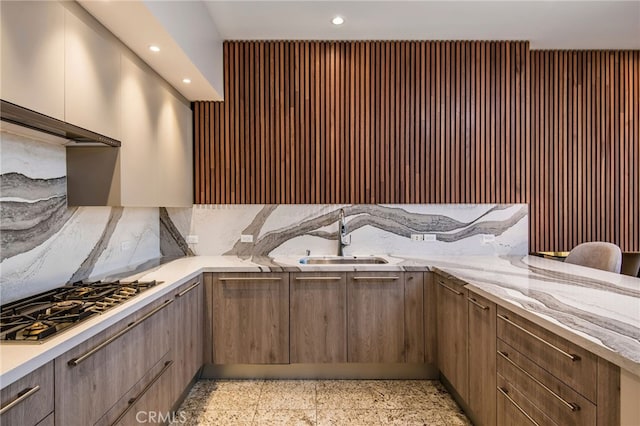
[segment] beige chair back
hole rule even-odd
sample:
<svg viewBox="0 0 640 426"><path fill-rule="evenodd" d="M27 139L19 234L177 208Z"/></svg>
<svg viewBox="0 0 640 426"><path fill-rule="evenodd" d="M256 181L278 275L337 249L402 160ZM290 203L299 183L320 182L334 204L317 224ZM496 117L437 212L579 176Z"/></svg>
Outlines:
<svg viewBox="0 0 640 426"><path fill-rule="evenodd" d="M589 242L580 244L572 249L564 262L574 264L617 273L620 273L622 258L622 254L620 248L615 244L604 242Z"/></svg>

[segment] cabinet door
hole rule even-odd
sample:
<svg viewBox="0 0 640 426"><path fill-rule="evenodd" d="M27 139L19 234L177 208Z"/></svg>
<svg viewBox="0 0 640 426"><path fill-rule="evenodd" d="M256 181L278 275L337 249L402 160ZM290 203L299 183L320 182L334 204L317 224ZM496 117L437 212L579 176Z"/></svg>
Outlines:
<svg viewBox="0 0 640 426"><path fill-rule="evenodd" d="M0 6L1 77L0 88L0 97L5 100L25 107L60 120L64 120L64 69L65 39L65 9L61 3L48 1L1 1Z"/></svg>
<svg viewBox="0 0 640 426"><path fill-rule="evenodd" d="M347 273L348 362L381 363L402 363L406 361L404 346L404 274L399 272L387 273Z"/></svg>
<svg viewBox="0 0 640 426"><path fill-rule="evenodd" d="M164 206L168 207L191 206L193 201L192 150L192 116L190 108L179 100L173 94L156 75L137 59L122 54L122 94L121 117L122 126L121 169L121 183L122 205L129 206Z"/></svg>
<svg viewBox="0 0 640 426"><path fill-rule="evenodd" d="M137 62L126 55L122 55L122 86L123 90L121 111L122 127L122 145L120 149L121 167L121 195L122 205L129 206L159 206L158 200L160 193L159 179L161 167L159 163L158 120L161 108L160 95L157 83Z"/></svg>
<svg viewBox="0 0 640 426"><path fill-rule="evenodd" d="M476 422L480 425L495 425L496 419L496 305L475 293L469 292L468 301L468 328L469 396L467 402L474 416Z"/></svg>
<svg viewBox="0 0 640 426"><path fill-rule="evenodd" d="M203 314L203 288L202 277L200 276L180 287L175 295L173 326L173 339L174 365L173 402L179 399L202 365L202 352L203 336L202 332Z"/></svg>
<svg viewBox="0 0 640 426"><path fill-rule="evenodd" d="M67 7L65 29L65 51L64 55L65 75L64 87L65 93L65 120L80 127L115 138L120 140L120 51L111 34L77 4L70 3Z"/></svg>
<svg viewBox="0 0 640 426"><path fill-rule="evenodd" d="M276 364L289 363L289 278L287 273L243 273L239 274L214 274L212 285L213 335L213 364Z"/></svg>
<svg viewBox="0 0 640 426"><path fill-rule="evenodd" d="M53 362L49 362L21 379L3 388L0 394L1 406L5 411L0 418L0 424L5 425L17 425L26 426L35 425L43 419L54 410L54 401L53 397L54 379Z"/></svg>
<svg viewBox="0 0 640 426"><path fill-rule="evenodd" d="M426 272L423 274L424 284L424 326L425 332L424 336L425 342L425 363L434 365L437 365L437 350L438 346L437 341L437 286L434 272Z"/></svg>
<svg viewBox="0 0 640 426"><path fill-rule="evenodd" d="M424 307L424 274L419 272L408 272L404 274L405 278L404 292L405 336L405 344L406 362L411 363L425 363L425 350Z"/></svg>
<svg viewBox="0 0 640 426"><path fill-rule="evenodd" d="M157 184L160 188L156 205L168 207L181 207L186 206L190 207L193 203L193 155L192 114L191 108L178 99L166 88L161 86L158 81L161 105L158 120L158 134L159 156L157 168L161 171Z"/></svg>
<svg viewBox="0 0 640 426"><path fill-rule="evenodd" d="M464 400L468 400L468 359L467 346L468 324L468 310L466 296L467 292L462 286L441 277L436 276L438 305L437 310L438 364L441 372Z"/></svg>
<svg viewBox="0 0 640 426"><path fill-rule="evenodd" d="M94 424L116 405L118 401L148 374L151 369L169 352L171 327L169 320L171 299L162 299L141 312L127 318L55 359L55 423L62 425L85 425Z"/></svg>
<svg viewBox="0 0 640 426"><path fill-rule="evenodd" d="M347 362L346 309L346 273L296 273L291 275L291 312L290 316L291 330L291 363L342 363Z"/></svg>

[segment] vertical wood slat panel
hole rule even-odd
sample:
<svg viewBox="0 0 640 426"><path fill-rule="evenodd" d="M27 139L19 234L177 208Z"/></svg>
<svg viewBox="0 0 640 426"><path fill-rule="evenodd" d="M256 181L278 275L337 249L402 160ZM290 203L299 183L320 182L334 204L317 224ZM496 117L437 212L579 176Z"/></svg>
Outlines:
<svg viewBox="0 0 640 426"><path fill-rule="evenodd" d="M530 202L530 250L567 250L579 242L598 239L616 242L625 250L640 250L639 213L639 52L530 52L526 42L225 42L225 103L197 102L194 106L196 203L490 203Z"/></svg>
<svg viewBox="0 0 640 426"><path fill-rule="evenodd" d="M524 198L525 185L509 185L518 180L514 170L503 152L525 151L521 135L502 130L507 120L510 125L520 125L521 116L505 116L509 107L525 100L527 87L505 78L511 69L524 69L524 56L506 54L517 48L528 52L528 43L516 42L238 42L224 43L226 103L199 102L195 112L200 126L196 136L198 145L196 203L336 203L505 202ZM487 130L485 137L477 140L476 126L481 123ZM485 89L490 99L482 110L478 108L484 97L480 91ZM486 60L478 62L479 48L488 52ZM480 175L487 185L478 192L477 179ZM210 122L198 116L210 108ZM508 178L495 176L500 171L511 173ZM481 84L478 80L479 75L487 77Z"/></svg>
<svg viewBox="0 0 640 426"><path fill-rule="evenodd" d="M531 144L530 247L531 251L567 251L579 243L597 240L615 242L624 251L640 251L638 216L640 212L639 192L640 182L638 151L640 130L639 101L635 84L640 77L640 51L532 51L531 55L531 86L532 107Z"/></svg>

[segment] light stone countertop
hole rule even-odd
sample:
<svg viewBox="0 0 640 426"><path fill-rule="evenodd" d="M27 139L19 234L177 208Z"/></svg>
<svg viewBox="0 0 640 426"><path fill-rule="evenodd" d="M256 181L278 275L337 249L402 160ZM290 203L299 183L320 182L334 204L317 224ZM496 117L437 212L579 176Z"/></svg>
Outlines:
<svg viewBox="0 0 640 426"><path fill-rule="evenodd" d="M382 255L390 263L382 265L334 266L300 265L299 257L259 258L244 260L234 256L198 256L179 259L131 276L128 279L150 280L155 279L164 282L127 302L77 325L41 344L0 343L0 387L5 387L150 303L160 298L202 272L227 272L304 271L308 272L327 271L421 271L432 270L440 274L453 277L465 283L469 289L614 363L640 377L640 279L609 273L532 256L502 257L483 257L469 256L416 258Z"/></svg>

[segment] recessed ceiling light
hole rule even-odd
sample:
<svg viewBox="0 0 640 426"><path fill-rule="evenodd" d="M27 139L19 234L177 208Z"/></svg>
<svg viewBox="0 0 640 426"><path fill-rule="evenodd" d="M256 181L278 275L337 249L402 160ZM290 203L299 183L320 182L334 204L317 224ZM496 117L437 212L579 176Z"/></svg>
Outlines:
<svg viewBox="0 0 640 426"><path fill-rule="evenodd" d="M344 18L340 16L337 16L332 19L332 23L335 25L340 25L344 23Z"/></svg>
<svg viewBox="0 0 640 426"><path fill-rule="evenodd" d="M149 48L150 51L155 52L156 52L156 53L160 51L160 48L158 46L154 45L150 45Z"/></svg>
<svg viewBox="0 0 640 426"><path fill-rule="evenodd" d="M184 78L182 81L184 82L182 83L189 84L191 83L191 79L187 78Z"/></svg>

